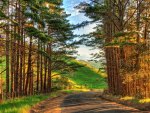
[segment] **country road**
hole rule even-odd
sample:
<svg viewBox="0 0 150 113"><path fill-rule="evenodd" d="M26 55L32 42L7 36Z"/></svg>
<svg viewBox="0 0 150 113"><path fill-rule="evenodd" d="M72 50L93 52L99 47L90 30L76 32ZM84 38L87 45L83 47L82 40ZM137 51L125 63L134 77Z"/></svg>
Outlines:
<svg viewBox="0 0 150 113"><path fill-rule="evenodd" d="M31 109L30 113L150 113L148 112L140 111L134 108L125 106L120 104L114 103L116 102L112 102L102 99L99 94L100 93L92 92L87 92L85 93L81 93L62 96L51 99L48 99L38 104Z"/></svg>

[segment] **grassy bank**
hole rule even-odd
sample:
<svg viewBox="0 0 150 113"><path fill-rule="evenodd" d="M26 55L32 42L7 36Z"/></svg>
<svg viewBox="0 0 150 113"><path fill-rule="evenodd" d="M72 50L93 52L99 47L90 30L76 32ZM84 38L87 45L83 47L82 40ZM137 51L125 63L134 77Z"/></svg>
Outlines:
<svg viewBox="0 0 150 113"><path fill-rule="evenodd" d="M77 93L89 91L90 90L85 90L82 89L78 90L64 90L53 92L50 94L43 94L31 96L19 98L8 100L4 101L0 103L0 113L29 113L29 112L31 108L31 107L44 100L49 98L53 98L63 94L68 94Z"/></svg>
<svg viewBox="0 0 150 113"><path fill-rule="evenodd" d="M31 107L39 102L48 98L56 97L59 93L57 92L53 92L55 93L48 94L42 95L44 94L38 95L37 95L26 97L19 98L5 101L0 104L0 113L28 113Z"/></svg>

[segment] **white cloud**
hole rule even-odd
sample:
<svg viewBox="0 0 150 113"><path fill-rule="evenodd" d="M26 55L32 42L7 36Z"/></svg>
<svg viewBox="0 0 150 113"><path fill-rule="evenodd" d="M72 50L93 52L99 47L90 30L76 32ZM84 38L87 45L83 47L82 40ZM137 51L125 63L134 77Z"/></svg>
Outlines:
<svg viewBox="0 0 150 113"><path fill-rule="evenodd" d="M82 60L87 60L91 59L92 55L90 54L97 53L100 51L97 49L91 50L91 47L87 47L83 45L81 46L77 49L79 56L78 54L77 59Z"/></svg>
<svg viewBox="0 0 150 113"><path fill-rule="evenodd" d="M74 33L80 35L85 34L89 34L90 32L94 32L94 30L95 32L94 27L96 27L96 24L94 22L93 24L86 26L86 27L75 30Z"/></svg>
<svg viewBox="0 0 150 113"><path fill-rule="evenodd" d="M73 9L71 15L72 16L78 16L80 14L78 9Z"/></svg>

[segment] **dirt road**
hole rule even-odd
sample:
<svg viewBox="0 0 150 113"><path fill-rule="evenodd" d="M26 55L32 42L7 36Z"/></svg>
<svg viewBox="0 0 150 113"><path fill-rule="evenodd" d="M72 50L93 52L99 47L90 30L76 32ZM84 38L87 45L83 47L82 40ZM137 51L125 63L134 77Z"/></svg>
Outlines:
<svg viewBox="0 0 150 113"><path fill-rule="evenodd" d="M84 93L74 94L62 96L55 98L46 100L33 107L31 110L31 113L150 113L150 112L148 112L140 111L131 107L129 107L119 104L105 100L100 97L99 93L93 92L86 92L88 93Z"/></svg>

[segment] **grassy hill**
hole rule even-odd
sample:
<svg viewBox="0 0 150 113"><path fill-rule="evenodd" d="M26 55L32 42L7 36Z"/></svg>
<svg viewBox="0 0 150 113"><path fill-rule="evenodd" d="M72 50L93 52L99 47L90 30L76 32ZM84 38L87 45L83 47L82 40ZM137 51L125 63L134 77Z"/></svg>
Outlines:
<svg viewBox="0 0 150 113"><path fill-rule="evenodd" d="M86 65L89 65L94 68L99 69L101 67L101 63L100 62L90 61L80 60L78 61Z"/></svg>
<svg viewBox="0 0 150 113"><path fill-rule="evenodd" d="M74 73L70 78L72 80L77 84L82 86L82 85L86 87L86 88L93 89L100 89L107 88L106 79L105 81L104 75L100 72L98 72L98 70L91 66L91 64L87 62L85 63L84 61L84 63L80 61L77 63L79 63L84 66L80 68L75 72Z"/></svg>
<svg viewBox="0 0 150 113"><path fill-rule="evenodd" d="M60 85L58 82L57 86L63 86L63 82L64 84L66 83L67 84L70 90L71 89L103 89L107 88L106 78L106 74L101 72L97 69L92 66L91 65L90 63L82 61L74 61L81 66L83 67L76 68L78 69L74 72L67 75L61 75L56 77L56 78L58 77L59 78L60 76ZM68 84L66 82L70 82ZM62 79L63 78L65 77L65 79ZM62 81L65 80L65 82L64 82Z"/></svg>

